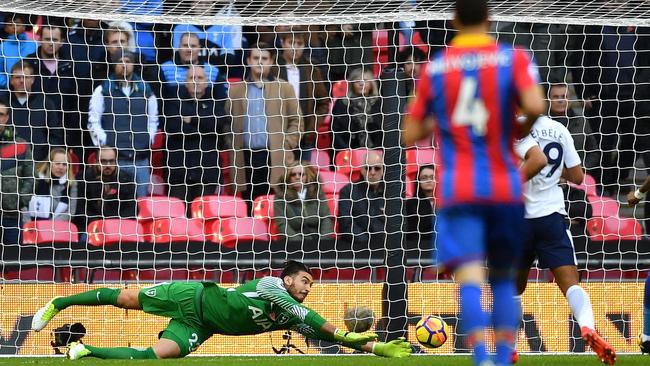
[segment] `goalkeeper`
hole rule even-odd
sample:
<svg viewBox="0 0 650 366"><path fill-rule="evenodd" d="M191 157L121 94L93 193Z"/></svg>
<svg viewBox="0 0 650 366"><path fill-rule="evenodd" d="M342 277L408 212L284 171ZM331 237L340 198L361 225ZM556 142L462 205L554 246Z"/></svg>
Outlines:
<svg viewBox="0 0 650 366"><path fill-rule="evenodd" d="M183 357L194 351L214 334L231 335L250 335L279 330L293 329L308 337L338 343L348 347L386 357L404 357L411 354L411 345L402 338L385 343L377 341L377 334L348 332L337 328L314 311L302 305L314 282L310 269L302 263L295 261L288 261L280 277L266 277L254 280L234 288L225 289L213 283L179 282L164 283L140 289L119 289L101 288L65 297L55 297L35 314L32 323L32 330L41 331L57 313L73 305L95 306L100 305L112 305L120 308L142 310L147 313L172 318L156 344L144 350L124 347L101 348L75 342L70 344L66 356L73 360L88 356L106 359L155 359Z"/></svg>

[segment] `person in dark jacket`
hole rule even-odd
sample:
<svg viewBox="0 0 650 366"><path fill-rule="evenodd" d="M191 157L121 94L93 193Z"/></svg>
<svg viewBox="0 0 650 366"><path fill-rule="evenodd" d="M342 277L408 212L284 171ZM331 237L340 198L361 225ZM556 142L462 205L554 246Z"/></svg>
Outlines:
<svg viewBox="0 0 650 366"><path fill-rule="evenodd" d="M26 211L33 191L34 175L31 145L22 138L15 136L13 126L9 125L11 111L7 102L0 100L0 230L0 252L3 246L19 244L21 220L22 213Z"/></svg>
<svg viewBox="0 0 650 366"><path fill-rule="evenodd" d="M77 180L78 184L77 208L74 222L82 232L92 221L100 219L122 218L127 219L136 218L135 184L132 176L125 172L120 170L117 164L117 152L115 148L103 146L99 149L97 163L85 170Z"/></svg>
<svg viewBox="0 0 650 366"><path fill-rule="evenodd" d="M435 202L434 194L435 184L434 165L424 165L419 168L417 179L414 183L416 186L416 195L406 201L405 208L405 215L406 227L405 238L409 249L431 250L432 246L432 241L434 236Z"/></svg>
<svg viewBox="0 0 650 366"><path fill-rule="evenodd" d="M38 51L27 56L26 60L30 63L34 70L34 74L39 76L35 81L33 89L47 95L56 110L61 113L62 124L65 129L65 145L74 149L78 156L83 157L83 151L81 117L79 101L81 96L89 97L92 92L92 81L89 69L85 69L83 63L77 63L73 61L69 46L64 43L65 37L64 27L46 24L39 28L40 38Z"/></svg>
<svg viewBox="0 0 650 366"><path fill-rule="evenodd" d="M187 77L183 84L181 98L165 103L166 115L165 127L167 147L167 160L168 172L167 181L170 185L169 194L189 203L199 196L216 193L219 189L220 177L219 151L226 148L225 132L229 130L228 120L225 116L224 106L226 95L223 88L213 88L202 66L192 66L187 71Z"/></svg>
<svg viewBox="0 0 650 366"><path fill-rule="evenodd" d="M334 105L332 113L332 120L333 146L336 152L347 149L366 148L376 148L381 146L383 137L382 129L381 99L378 86L371 71L363 72L360 68L351 71L348 77L348 91L346 96L337 100Z"/></svg>
<svg viewBox="0 0 650 366"><path fill-rule="evenodd" d="M150 147L154 140L159 124L157 99L150 87L134 70L136 55L127 51L119 51L111 55L113 72L110 77L94 90L89 107L89 115L88 126L93 143L97 146L107 145L118 148L118 164L122 171L126 171L135 178L137 184L136 197L142 197L148 194L151 180L150 157Z"/></svg>
<svg viewBox="0 0 650 366"><path fill-rule="evenodd" d="M363 179L358 182L351 183L342 188L339 197L339 212L338 216L339 230L343 239L351 242L353 251L383 248L383 240L385 236L385 218L384 214L385 202L383 176L384 172L383 155L377 151L369 151L365 159L365 165L361 171Z"/></svg>
<svg viewBox="0 0 650 366"><path fill-rule="evenodd" d="M10 90L6 98L12 111L10 121L14 128L15 135L32 144L34 161L38 163L47 160L50 148L64 145L64 131L61 124L58 111L50 99L40 92L32 89L35 81L34 70L30 63L25 60L20 60L11 68L10 85Z"/></svg>

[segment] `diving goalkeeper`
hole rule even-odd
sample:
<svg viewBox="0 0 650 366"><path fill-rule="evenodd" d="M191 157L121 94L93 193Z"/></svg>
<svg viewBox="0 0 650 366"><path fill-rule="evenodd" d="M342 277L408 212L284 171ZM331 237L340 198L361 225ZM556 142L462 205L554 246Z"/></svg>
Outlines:
<svg viewBox="0 0 650 366"><path fill-rule="evenodd" d="M55 297L35 314L32 323L32 330L41 331L56 314L72 305L84 305L88 306L111 305L121 308L142 310L147 313L172 318L156 344L144 350L124 347L100 348L76 342L70 344L66 356L73 360L88 356L106 359L155 359L183 357L194 351L214 334L231 335L250 335L279 330L293 329L308 337L338 343L348 347L386 357L405 357L411 354L411 345L403 338L384 343L378 341L375 333L356 333L337 328L314 311L302 305L314 282L310 269L302 263L295 261L288 261L280 277L266 277L254 280L234 288L225 289L214 283L201 282L178 282L164 283L140 289L119 289L101 288L65 297Z"/></svg>

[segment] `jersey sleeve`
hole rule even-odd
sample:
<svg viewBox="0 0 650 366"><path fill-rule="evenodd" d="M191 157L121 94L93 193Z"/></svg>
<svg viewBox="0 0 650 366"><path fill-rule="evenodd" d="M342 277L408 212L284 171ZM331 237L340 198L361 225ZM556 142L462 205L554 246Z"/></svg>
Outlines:
<svg viewBox="0 0 650 366"><path fill-rule="evenodd" d="M525 160L526 153L533 147L538 145L534 138L530 135L528 135L521 139L515 141L514 146L514 150L516 154L521 160Z"/></svg>
<svg viewBox="0 0 650 366"><path fill-rule="evenodd" d="M295 316L308 326L315 330L320 330L327 321L314 311L302 305L293 298L292 298L284 287L281 279L274 277L264 277L257 283L256 291L261 298L271 302L286 311Z"/></svg>
<svg viewBox="0 0 650 366"><path fill-rule="evenodd" d="M427 66L425 64L422 68L420 80L417 82L416 91L413 102L411 104L408 112L414 121L422 122L430 113L430 107L433 91Z"/></svg>
<svg viewBox="0 0 650 366"><path fill-rule="evenodd" d="M537 66L535 63L526 52L520 49L515 49L513 55L513 68L514 76L513 80L515 85L516 90L520 93L537 84L540 82L540 78Z"/></svg>
<svg viewBox="0 0 650 366"><path fill-rule="evenodd" d="M568 168L572 168L581 164L581 160L579 155L575 147L574 141L569 131L563 125L563 135L562 133L563 141L563 147L565 152L564 157L564 165Z"/></svg>

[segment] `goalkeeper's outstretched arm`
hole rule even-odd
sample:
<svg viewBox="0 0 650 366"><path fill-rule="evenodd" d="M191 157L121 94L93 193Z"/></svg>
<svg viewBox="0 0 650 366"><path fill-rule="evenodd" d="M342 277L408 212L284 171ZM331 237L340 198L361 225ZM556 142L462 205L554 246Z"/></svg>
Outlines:
<svg viewBox="0 0 650 366"><path fill-rule="evenodd" d="M387 357L403 357L410 354L410 345L404 340L396 340L388 343L376 342L378 336L374 333L362 333L350 332L338 328L326 320L319 314L300 303L290 295L281 279L274 277L265 277L260 280L256 287L257 293L260 297L269 301L300 319L302 323L296 330L308 337L331 342L336 342L348 347Z"/></svg>

